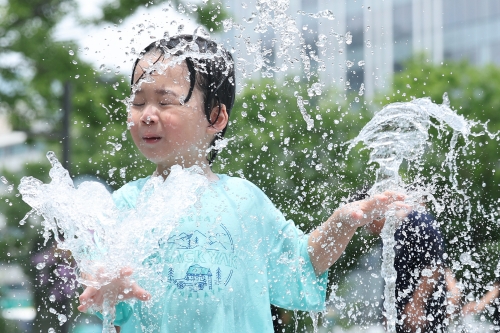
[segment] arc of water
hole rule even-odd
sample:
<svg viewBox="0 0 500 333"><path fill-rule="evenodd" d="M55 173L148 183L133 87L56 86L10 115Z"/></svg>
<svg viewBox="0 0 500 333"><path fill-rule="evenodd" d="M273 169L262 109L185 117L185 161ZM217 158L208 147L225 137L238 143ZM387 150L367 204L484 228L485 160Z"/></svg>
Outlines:
<svg viewBox="0 0 500 333"><path fill-rule="evenodd" d="M364 142L366 149L371 149L370 162L377 162L379 166L376 172L376 182L369 191L370 196L387 190L393 190L405 192L405 185L399 175L399 169L403 160L419 162L424 152L425 144L428 139L428 132L431 117L436 119L441 123L447 123L455 132L452 144L456 143L456 132L466 136L470 133L471 124L451 110L447 94L444 94L442 106L435 104L428 98L416 99L410 102L389 104L379 111L362 130L356 138L350 142L349 151L359 142ZM397 311L396 306L396 271L394 267L395 254L394 249L395 244L394 235L399 222L393 212L389 211L385 215L386 220L381 235L383 241L382 276L385 280L384 303L388 332L396 332ZM417 201L419 198L412 198L407 201Z"/></svg>

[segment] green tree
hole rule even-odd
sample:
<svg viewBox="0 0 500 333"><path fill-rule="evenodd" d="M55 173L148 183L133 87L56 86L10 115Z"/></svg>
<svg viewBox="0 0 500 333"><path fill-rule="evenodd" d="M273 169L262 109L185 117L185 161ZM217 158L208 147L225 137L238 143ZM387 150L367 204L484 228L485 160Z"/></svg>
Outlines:
<svg viewBox="0 0 500 333"><path fill-rule="evenodd" d="M223 6L222 1L212 0L203 1L201 4L194 4L179 0L174 0L169 2L169 6L176 9L179 13L188 15L195 18L199 23L207 28L211 32L222 31L222 26L221 22L229 17L229 15ZM98 21L106 21L114 23L118 23L122 20L130 15L140 6L145 6L154 5L154 2L146 0L121 0L107 3L103 9L103 17Z"/></svg>

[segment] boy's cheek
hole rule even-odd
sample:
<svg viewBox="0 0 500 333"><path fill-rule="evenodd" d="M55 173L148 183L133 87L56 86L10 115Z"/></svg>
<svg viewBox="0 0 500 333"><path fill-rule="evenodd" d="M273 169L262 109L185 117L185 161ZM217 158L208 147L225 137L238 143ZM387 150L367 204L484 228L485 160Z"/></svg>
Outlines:
<svg viewBox="0 0 500 333"><path fill-rule="evenodd" d="M128 117L130 118L127 118L126 125L127 123L127 128L128 130L132 130L132 127L133 129L135 125L136 125L132 118Z"/></svg>

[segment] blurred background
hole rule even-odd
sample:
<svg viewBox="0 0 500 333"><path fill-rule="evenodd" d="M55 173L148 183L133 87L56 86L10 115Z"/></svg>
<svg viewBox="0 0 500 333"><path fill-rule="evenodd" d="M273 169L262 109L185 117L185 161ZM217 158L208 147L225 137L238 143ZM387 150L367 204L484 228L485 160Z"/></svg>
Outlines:
<svg viewBox="0 0 500 333"><path fill-rule="evenodd" d="M126 0L0 0L0 332L101 332L98 319L78 313L75 306L80 286L74 281L72 257L44 240L39 217L32 215L23 220L30 209L21 199L16 188L22 176L32 176L47 182L50 165L44 155L53 150L77 183L87 180L103 181L111 191L136 178L151 174L154 167L139 155L127 134L124 98L129 95L129 72L136 54L153 40L178 33L192 33L200 26L232 52L238 66L237 97L227 136L231 140L214 165L215 171L247 178L262 188L278 207L304 231L310 231L361 186L373 183L375 165L368 165L368 153L359 147L347 154L347 144L383 105L425 96L440 104L447 92L453 108L467 119L483 122L492 134L500 129L500 2L496 0L392 0L378 1L280 0L160 1ZM437 214L445 238L449 262L465 300L477 299L495 280L494 271L500 257L500 230L498 222L499 183L498 139L480 134L465 145L456 157L458 181L464 194L456 201L465 205ZM360 229L339 262L331 269L328 310L319 316L273 308L277 332L312 331L313 321L320 332L381 331L382 282L380 278L380 241ZM446 170L440 170L451 137L434 130L419 177L421 181L445 189L454 187ZM478 315L475 331L489 331L489 313ZM479 125L476 134L485 129Z"/></svg>

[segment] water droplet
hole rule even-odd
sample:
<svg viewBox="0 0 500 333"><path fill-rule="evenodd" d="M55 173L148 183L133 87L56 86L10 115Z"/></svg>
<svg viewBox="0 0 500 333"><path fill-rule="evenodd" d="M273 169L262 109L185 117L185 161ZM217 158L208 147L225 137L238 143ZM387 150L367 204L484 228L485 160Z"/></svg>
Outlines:
<svg viewBox="0 0 500 333"><path fill-rule="evenodd" d="M114 167L112 168L108 171L108 174L110 178L114 175L113 174L117 169L118 168Z"/></svg>
<svg viewBox="0 0 500 333"><path fill-rule="evenodd" d="M7 179L3 176L2 177L1 175L0 180L3 184L8 184L8 183Z"/></svg>
<svg viewBox="0 0 500 333"><path fill-rule="evenodd" d="M320 47L324 47L326 44L327 40L327 36L323 34L320 34L318 37L318 41L316 43L317 46Z"/></svg>
<svg viewBox="0 0 500 333"><path fill-rule="evenodd" d="M354 64L354 62L347 60L346 62L346 66L349 68L353 66Z"/></svg>
<svg viewBox="0 0 500 333"><path fill-rule="evenodd" d="M299 76L295 76L293 80L294 80L294 82L298 83L300 81L300 77Z"/></svg>
<svg viewBox="0 0 500 333"><path fill-rule="evenodd" d="M358 60L358 66L364 66L365 65L365 61L364 60L360 60L359 62Z"/></svg>
<svg viewBox="0 0 500 333"><path fill-rule="evenodd" d="M206 39L211 39L210 33L208 32L204 26L199 26L195 29L194 34L195 36L199 36Z"/></svg>
<svg viewBox="0 0 500 333"><path fill-rule="evenodd" d="M45 262L41 262L43 263L38 263L36 266L37 269L39 270L43 269L46 265Z"/></svg>
<svg viewBox="0 0 500 333"><path fill-rule="evenodd" d="M366 41L366 46L367 48L371 48L372 44L371 46L371 41L369 40Z"/></svg>
<svg viewBox="0 0 500 333"><path fill-rule="evenodd" d="M48 151L50 152L47 152L46 156L49 161L51 164L53 166L58 163L59 163L59 162L54 152L52 151Z"/></svg>
<svg viewBox="0 0 500 333"><path fill-rule="evenodd" d="M62 314L58 314L58 316L57 316L61 326L62 325L67 321L67 319L66 315Z"/></svg>
<svg viewBox="0 0 500 333"><path fill-rule="evenodd" d="M55 295L50 295L49 298L50 301L53 302L57 299L56 298Z"/></svg>
<svg viewBox="0 0 500 333"><path fill-rule="evenodd" d="M53 328L49 328L47 332L50 333L56 333L56 330Z"/></svg>
<svg viewBox="0 0 500 333"><path fill-rule="evenodd" d="M75 60L73 60L72 63L76 65L78 62Z"/></svg>
<svg viewBox="0 0 500 333"><path fill-rule="evenodd" d="M345 43L348 45L352 44L352 38L353 38L350 32L348 31L345 35Z"/></svg>
<svg viewBox="0 0 500 333"><path fill-rule="evenodd" d="M73 50L69 50L69 53L68 51L69 55L73 56L75 54Z"/></svg>

